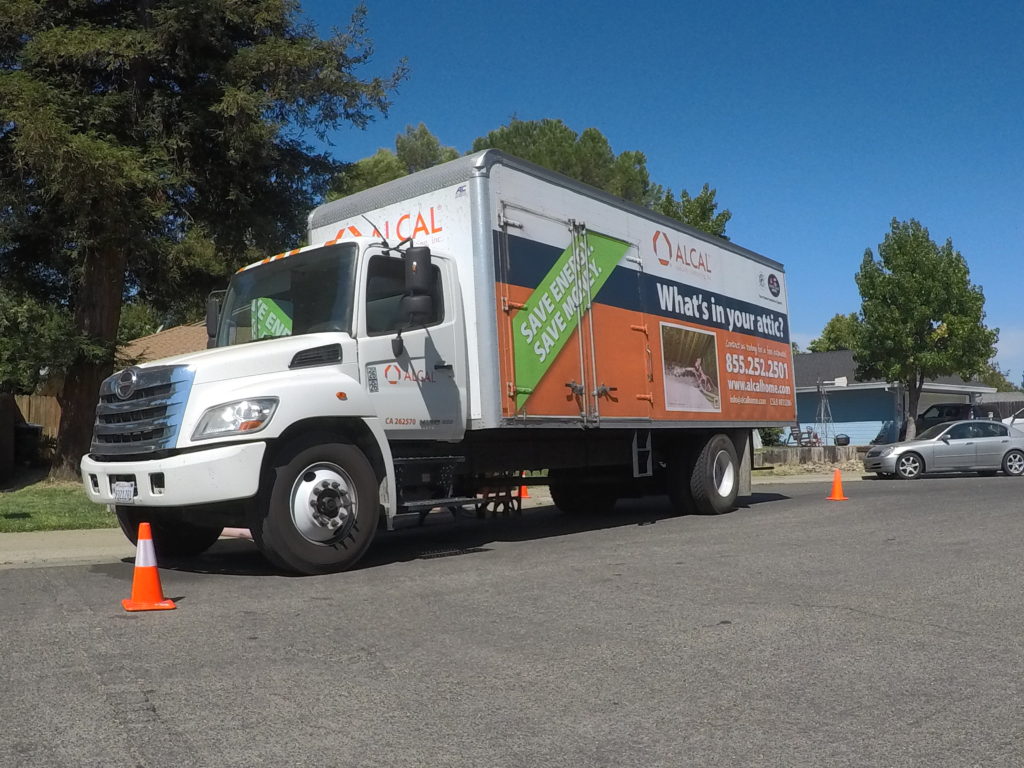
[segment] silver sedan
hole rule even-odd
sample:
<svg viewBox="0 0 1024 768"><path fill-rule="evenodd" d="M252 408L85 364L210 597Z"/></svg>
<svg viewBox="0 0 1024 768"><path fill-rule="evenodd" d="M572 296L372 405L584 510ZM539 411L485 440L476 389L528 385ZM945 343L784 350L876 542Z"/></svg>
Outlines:
<svg viewBox="0 0 1024 768"><path fill-rule="evenodd" d="M1024 476L1024 432L997 421L987 420L966 420L938 424L924 431L913 440L873 447L868 451L863 460L865 470L883 476L895 476L902 479L914 479L927 472L948 472L975 471L981 474L994 474L1000 470L1011 476Z"/></svg>

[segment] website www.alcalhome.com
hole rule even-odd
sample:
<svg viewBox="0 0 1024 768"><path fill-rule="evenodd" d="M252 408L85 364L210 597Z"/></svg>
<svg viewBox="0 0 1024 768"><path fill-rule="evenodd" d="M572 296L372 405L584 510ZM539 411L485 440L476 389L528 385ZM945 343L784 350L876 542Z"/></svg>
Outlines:
<svg viewBox="0 0 1024 768"><path fill-rule="evenodd" d="M761 392L770 394L791 395L791 387L787 385L783 385L768 383L761 381L742 381L728 380L728 388L734 390L752 392Z"/></svg>

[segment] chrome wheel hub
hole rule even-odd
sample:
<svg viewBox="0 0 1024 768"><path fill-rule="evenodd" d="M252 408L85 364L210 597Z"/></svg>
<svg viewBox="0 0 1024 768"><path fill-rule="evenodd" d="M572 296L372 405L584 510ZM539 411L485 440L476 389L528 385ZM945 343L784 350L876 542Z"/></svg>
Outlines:
<svg viewBox="0 0 1024 768"><path fill-rule="evenodd" d="M720 451L715 458L713 466L713 482L718 493L722 498L727 497L731 493L736 481L736 470L734 464L729 455L726 451Z"/></svg>
<svg viewBox="0 0 1024 768"><path fill-rule="evenodd" d="M353 480L344 469L332 463L323 462L312 465L300 473L293 486L290 498L290 511L295 529L310 542L327 544L339 540L348 534L355 522L358 501Z"/></svg>

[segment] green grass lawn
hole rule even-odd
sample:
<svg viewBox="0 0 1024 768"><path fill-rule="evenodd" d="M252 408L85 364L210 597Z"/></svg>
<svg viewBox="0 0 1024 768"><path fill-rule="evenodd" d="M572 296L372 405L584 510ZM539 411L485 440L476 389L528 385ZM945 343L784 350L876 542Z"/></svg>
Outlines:
<svg viewBox="0 0 1024 768"><path fill-rule="evenodd" d="M117 527L116 517L103 506L89 502L81 485L67 482L52 482L44 479L13 490L0 490L0 533L35 531L104 528Z"/></svg>

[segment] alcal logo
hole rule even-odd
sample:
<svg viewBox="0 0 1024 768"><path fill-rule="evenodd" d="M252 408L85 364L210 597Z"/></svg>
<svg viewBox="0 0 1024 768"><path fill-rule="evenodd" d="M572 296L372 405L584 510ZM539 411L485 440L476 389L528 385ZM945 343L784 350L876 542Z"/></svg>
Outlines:
<svg viewBox="0 0 1024 768"><path fill-rule="evenodd" d="M653 253L662 266L672 266L686 272L702 272L709 276L712 272L710 254L701 250L677 235L658 230L654 234L652 238ZM672 237L677 238L674 243Z"/></svg>
<svg viewBox="0 0 1024 768"><path fill-rule="evenodd" d="M392 240L392 236L399 241L410 237L414 239L423 238L444 232L441 222L441 206L430 206L429 208L416 212L405 213L393 219L386 219L381 223L381 230L375 226L367 227L364 221L359 224L346 224L340 227L335 236L335 240L341 240L347 236L360 237L364 235Z"/></svg>
<svg viewBox="0 0 1024 768"><path fill-rule="evenodd" d="M412 369L405 371L396 364L389 364L384 368L383 375L384 379L392 386L401 382L426 383L434 383L434 377L425 370L418 370Z"/></svg>

